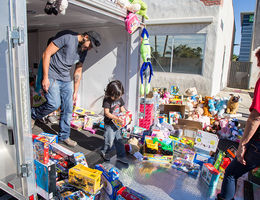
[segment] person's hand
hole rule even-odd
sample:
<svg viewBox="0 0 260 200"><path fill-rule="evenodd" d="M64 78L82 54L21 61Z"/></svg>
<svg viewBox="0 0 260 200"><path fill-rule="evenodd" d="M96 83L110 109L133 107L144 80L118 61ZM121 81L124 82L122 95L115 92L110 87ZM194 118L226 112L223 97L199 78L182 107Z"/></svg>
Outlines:
<svg viewBox="0 0 260 200"><path fill-rule="evenodd" d="M73 95L73 104L76 104L77 98L77 93L74 92Z"/></svg>
<svg viewBox="0 0 260 200"><path fill-rule="evenodd" d="M244 145L239 145L238 150L236 155L237 157L237 159L241 164L246 165L246 160L245 162L244 157L246 149Z"/></svg>
<svg viewBox="0 0 260 200"><path fill-rule="evenodd" d="M118 123L122 125L123 125L124 121L120 118L118 116L117 121Z"/></svg>
<svg viewBox="0 0 260 200"><path fill-rule="evenodd" d="M48 78L44 78L42 81L42 87L45 92L48 93L49 85L50 87L50 82Z"/></svg>

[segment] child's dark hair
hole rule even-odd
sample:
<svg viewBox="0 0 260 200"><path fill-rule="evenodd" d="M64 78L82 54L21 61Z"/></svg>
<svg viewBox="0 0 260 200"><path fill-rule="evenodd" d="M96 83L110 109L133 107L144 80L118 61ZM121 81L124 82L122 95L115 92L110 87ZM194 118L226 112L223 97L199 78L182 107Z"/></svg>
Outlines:
<svg viewBox="0 0 260 200"><path fill-rule="evenodd" d="M124 88L122 84L119 80L114 80L116 81L111 81L107 86L105 92L105 96L109 97L113 97L117 99L118 98L124 94Z"/></svg>

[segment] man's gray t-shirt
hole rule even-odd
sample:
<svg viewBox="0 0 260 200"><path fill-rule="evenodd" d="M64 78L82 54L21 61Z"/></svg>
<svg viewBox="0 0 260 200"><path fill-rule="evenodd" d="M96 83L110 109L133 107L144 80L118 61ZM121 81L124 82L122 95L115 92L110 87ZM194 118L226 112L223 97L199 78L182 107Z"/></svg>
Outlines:
<svg viewBox="0 0 260 200"><path fill-rule="evenodd" d="M87 54L87 51L81 52L78 51L78 34L70 32L71 33L61 35L52 41L59 49L55 54L51 56L50 62L49 73L48 73L50 78L67 82L71 81L70 71L72 66L73 65L79 62L83 63Z"/></svg>

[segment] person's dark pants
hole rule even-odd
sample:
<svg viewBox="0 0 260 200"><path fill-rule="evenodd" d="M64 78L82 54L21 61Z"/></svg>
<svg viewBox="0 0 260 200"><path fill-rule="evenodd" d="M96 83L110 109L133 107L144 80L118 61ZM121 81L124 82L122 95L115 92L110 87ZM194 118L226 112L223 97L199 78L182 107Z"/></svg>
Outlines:
<svg viewBox="0 0 260 200"><path fill-rule="evenodd" d="M115 145L117 157L120 158L125 157L126 155L125 148L121 134L121 129L116 129L118 128L114 125L112 124L110 125L106 125L104 126L105 130L104 136L105 142L104 147L102 151L105 154L110 150L112 149L113 145Z"/></svg>
<svg viewBox="0 0 260 200"><path fill-rule="evenodd" d="M217 196L222 199L229 200L233 199L236 191L237 180L239 177L255 168L260 166L260 141L250 141L246 146L246 152L244 158L246 162L246 165L244 165L239 162L238 162L237 158L234 159L226 169L221 189L221 193Z"/></svg>

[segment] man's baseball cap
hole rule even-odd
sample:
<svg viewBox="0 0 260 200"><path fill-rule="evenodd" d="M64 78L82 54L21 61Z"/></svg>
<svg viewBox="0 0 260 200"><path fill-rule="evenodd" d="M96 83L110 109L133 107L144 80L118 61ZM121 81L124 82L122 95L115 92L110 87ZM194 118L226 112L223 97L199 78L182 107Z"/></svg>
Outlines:
<svg viewBox="0 0 260 200"><path fill-rule="evenodd" d="M94 47L99 47L101 44L101 38L99 34L97 32L93 31L89 31L84 34L88 35L89 38L91 42L93 47L96 48Z"/></svg>

